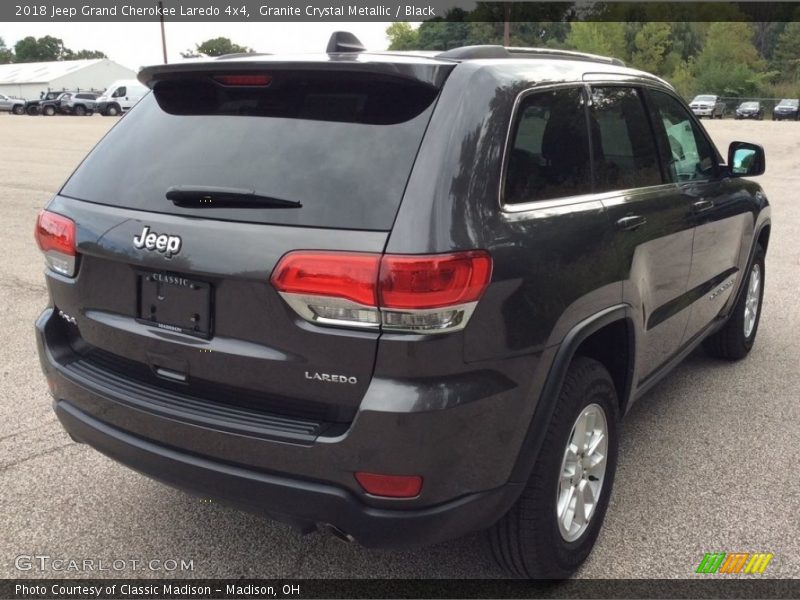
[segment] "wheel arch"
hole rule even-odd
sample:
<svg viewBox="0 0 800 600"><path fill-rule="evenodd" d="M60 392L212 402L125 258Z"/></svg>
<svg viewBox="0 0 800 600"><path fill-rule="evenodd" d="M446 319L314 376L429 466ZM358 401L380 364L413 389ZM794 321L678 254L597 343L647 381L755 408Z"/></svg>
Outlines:
<svg viewBox="0 0 800 600"><path fill-rule="evenodd" d="M771 220L767 217L758 227L753 236L745 266L744 273L749 273L755 256L757 247L761 246L766 254L771 232ZM723 320L728 318L731 314L739 299L744 290L742 283L746 278L741 276L735 292L732 295L722 313Z"/></svg>
<svg viewBox="0 0 800 600"><path fill-rule="evenodd" d="M756 238L757 243L763 248L766 254L770 237L771 229L771 224L768 220L760 229Z"/></svg>
<svg viewBox="0 0 800 600"><path fill-rule="evenodd" d="M569 365L577 354L597 359L609 369L619 396L620 414L624 413L630 402L635 369L635 331L630 307L624 303L607 308L581 321L568 332L559 346L542 387L535 410L510 477L510 482L523 482L527 480L535 463L555 407ZM607 343L612 343L613 353L624 349L624 360L616 359L603 350Z"/></svg>

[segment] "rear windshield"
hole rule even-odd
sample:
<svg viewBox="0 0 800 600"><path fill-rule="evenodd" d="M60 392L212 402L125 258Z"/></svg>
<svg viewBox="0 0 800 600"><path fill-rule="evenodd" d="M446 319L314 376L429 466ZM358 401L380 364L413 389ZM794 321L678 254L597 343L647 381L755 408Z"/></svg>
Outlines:
<svg viewBox="0 0 800 600"><path fill-rule="evenodd" d="M147 211L223 220L348 229L390 230L432 110L437 90L425 84L397 79L364 79L364 75L354 76L306 73L301 75L268 77L269 85L258 87L225 85L209 77L160 82L95 148L63 187L61 195L91 202ZM165 197L168 189L175 187L248 189L259 195L302 204L298 207L235 207L177 206Z"/></svg>

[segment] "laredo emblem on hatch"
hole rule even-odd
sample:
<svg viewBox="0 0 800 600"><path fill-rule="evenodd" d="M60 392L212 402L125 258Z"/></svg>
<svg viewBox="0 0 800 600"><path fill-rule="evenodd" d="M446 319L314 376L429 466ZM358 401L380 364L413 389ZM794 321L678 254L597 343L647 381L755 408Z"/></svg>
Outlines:
<svg viewBox="0 0 800 600"><path fill-rule="evenodd" d="M167 259L180 252L182 241L180 237L176 235L160 234L150 231L149 226L145 226L139 236L134 236L133 241L134 247L138 249L145 249L151 251L155 250L164 254Z"/></svg>
<svg viewBox="0 0 800 600"><path fill-rule="evenodd" d="M312 374L305 370L305 379L326 382L351 384L352 385L357 384L358 381L356 377L344 375L323 373L315 372Z"/></svg>

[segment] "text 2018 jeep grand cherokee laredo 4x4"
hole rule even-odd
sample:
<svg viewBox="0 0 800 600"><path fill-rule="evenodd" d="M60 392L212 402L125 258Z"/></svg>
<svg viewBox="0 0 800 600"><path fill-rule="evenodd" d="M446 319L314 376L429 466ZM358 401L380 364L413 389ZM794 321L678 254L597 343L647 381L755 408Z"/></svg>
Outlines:
<svg viewBox="0 0 800 600"><path fill-rule="evenodd" d="M588 556L604 517L616 468L620 416L702 340L716 357L743 358L753 345L759 318L770 224L768 203L759 185L739 177L763 173L765 156L758 145L734 142L725 165L698 120L665 82L609 59L547 50L472 47L425 55L356 52L352 38L339 35L323 56L257 56L144 68L139 77L154 89L97 145L37 219L37 238L46 260L50 305L37 321L39 351L59 419L74 438L133 468L172 485L242 506L307 530L323 527L368 546L398 547L444 540L486 527L494 556L510 573L522 576L566 577Z"/></svg>

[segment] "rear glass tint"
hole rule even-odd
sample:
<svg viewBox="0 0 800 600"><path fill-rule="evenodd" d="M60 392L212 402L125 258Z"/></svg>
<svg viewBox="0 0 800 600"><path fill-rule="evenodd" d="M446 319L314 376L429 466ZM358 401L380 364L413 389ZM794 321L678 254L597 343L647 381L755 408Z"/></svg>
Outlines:
<svg viewBox="0 0 800 600"><path fill-rule="evenodd" d="M89 155L60 191L64 196L132 209L224 220L350 229L390 230L430 116L437 90L423 83L381 77L338 73L277 75L264 87L225 86L206 77L162 82L116 125ZM177 186L248 189L265 196L299 202L302 208L239 208L177 207L165 197L168 189Z"/></svg>

